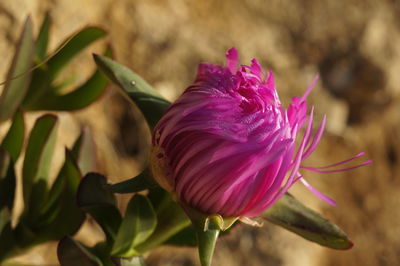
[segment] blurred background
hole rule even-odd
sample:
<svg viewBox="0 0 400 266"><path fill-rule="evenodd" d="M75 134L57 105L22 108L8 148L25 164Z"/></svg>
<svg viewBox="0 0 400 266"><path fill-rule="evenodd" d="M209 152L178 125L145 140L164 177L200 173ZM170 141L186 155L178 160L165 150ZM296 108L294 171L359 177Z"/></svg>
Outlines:
<svg viewBox="0 0 400 266"><path fill-rule="evenodd" d="M262 229L242 225L218 242L213 265L232 266L246 265L253 266L263 265L278 266L398 265L400 258L400 163L400 2L392 0L304 1L282 0L264 1L260 0L202 1L177 0L0 0L0 76L3 81L22 25L27 15L31 14L37 30L46 12L50 13L54 23L50 38L52 50L56 48L65 37L87 25L97 25L109 31L107 42L112 44L116 60L132 68L170 100L175 99L194 79L198 63L205 61L224 64L226 50L234 45L239 51L242 64L248 64L252 58L257 58L265 68L272 69L276 77L276 84L282 100L287 106L291 97L301 95L318 72L322 77L309 98L316 111L318 120L325 114L328 118L327 130L319 146L307 165L323 165L347 159L362 151L375 162L371 165L349 172L321 175L305 172L306 179L322 192L337 200L338 206L333 208L315 197L299 184L291 190L302 201L338 224L356 244L350 251L336 251L321 247L273 225L266 223ZM97 145L98 171L108 176L113 183L136 175L143 167L147 159L149 142L148 129L142 127L143 119L111 87L101 100L88 108L74 113L57 113L61 118L61 132L58 144L60 149L74 140L81 125L87 125L92 131ZM158 249L146 258L147 265L198 265L196 249L166 247ZM35 248L16 260L27 265L57 265L56 243L49 243ZM77 82L84 80L94 67L90 53L102 51L103 42L89 48L70 68L70 73L77 75ZM102 237L93 222L89 221L78 234L78 239L92 245Z"/></svg>

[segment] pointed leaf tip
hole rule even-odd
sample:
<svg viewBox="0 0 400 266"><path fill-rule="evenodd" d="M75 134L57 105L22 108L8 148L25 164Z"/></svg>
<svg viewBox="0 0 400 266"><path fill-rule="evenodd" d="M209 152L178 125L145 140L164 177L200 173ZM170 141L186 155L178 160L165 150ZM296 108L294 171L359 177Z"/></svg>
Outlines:
<svg viewBox="0 0 400 266"><path fill-rule="evenodd" d="M305 206L291 195L286 193L276 204L262 214L267 220L288 230L301 236L306 239L326 247L341 250L346 250L351 248L353 244L342 230L332 222L324 218L317 213Z"/></svg>
<svg viewBox="0 0 400 266"><path fill-rule="evenodd" d="M100 55L94 54L93 57L100 70L119 88L119 92L131 103L135 104L141 110L151 129L155 126L170 104L167 100L166 100L141 77L128 68L106 57Z"/></svg>
<svg viewBox="0 0 400 266"><path fill-rule="evenodd" d="M130 201L127 207L125 215L118 231L116 239L111 252L112 256L129 257L139 255L139 252L134 248L139 244L143 243L147 239L148 239L155 229L157 224L157 219L156 214L148 198L137 193Z"/></svg>

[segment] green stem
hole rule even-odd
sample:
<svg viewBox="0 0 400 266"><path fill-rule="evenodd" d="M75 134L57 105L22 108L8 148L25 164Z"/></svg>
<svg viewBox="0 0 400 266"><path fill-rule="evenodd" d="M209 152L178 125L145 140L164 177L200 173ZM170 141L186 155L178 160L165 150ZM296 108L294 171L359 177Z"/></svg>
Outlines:
<svg viewBox="0 0 400 266"><path fill-rule="evenodd" d="M202 266L210 266L211 264L214 251L216 242L218 238L220 230L207 230L205 231L200 228L196 227L198 242L199 255L200 261Z"/></svg>

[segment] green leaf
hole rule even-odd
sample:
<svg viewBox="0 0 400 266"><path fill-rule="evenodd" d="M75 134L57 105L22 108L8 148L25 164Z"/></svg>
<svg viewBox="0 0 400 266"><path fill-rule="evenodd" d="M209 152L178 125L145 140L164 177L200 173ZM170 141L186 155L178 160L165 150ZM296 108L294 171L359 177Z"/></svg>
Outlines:
<svg viewBox="0 0 400 266"><path fill-rule="evenodd" d="M77 204L76 199L77 190L81 179L81 175L70 151L66 148L66 163L61 172L62 178L64 181L62 193L58 199L58 203L57 214L55 218L49 221L50 225L42 224L38 224L35 230L40 232L44 240L56 240L61 238L66 235L72 235L79 229L84 220L85 216L83 212ZM66 219L66 214L69 217Z"/></svg>
<svg viewBox="0 0 400 266"><path fill-rule="evenodd" d="M11 218L10 211L6 208L2 208L4 209L0 209L0 262L1 262L8 258L12 256L17 252L16 247L17 247L13 231L12 232L11 222Z"/></svg>
<svg viewBox="0 0 400 266"><path fill-rule="evenodd" d="M135 249L141 254L142 254L160 245L183 229L189 226L191 223L189 219L183 210L172 198L170 194L164 190L160 188L156 188L150 190L148 197L152 204L156 212L157 216L157 221L161 221L157 225L152 235L143 243L138 245Z"/></svg>
<svg viewBox="0 0 400 266"><path fill-rule="evenodd" d="M142 173L135 177L115 184L110 185L110 190L115 193L132 193L142 191L147 189L154 188L158 187L158 185L153 181L151 177L150 171L147 167Z"/></svg>
<svg viewBox="0 0 400 266"><path fill-rule="evenodd" d="M57 256L61 266L71 266L75 265L90 266L101 266L104 264L95 255L91 253L89 249L79 242L74 240L70 237L67 236L60 240L57 249Z"/></svg>
<svg viewBox="0 0 400 266"><path fill-rule="evenodd" d="M103 175L95 173L89 173L83 178L79 187L77 198L78 204L82 207L94 205L115 205L116 201L115 197L112 192L107 189L107 183L106 179Z"/></svg>
<svg viewBox="0 0 400 266"><path fill-rule="evenodd" d="M1 147L7 151L14 162L16 162L19 156L23 146L25 129L24 120L22 111L17 111L14 116L12 124L8 131L7 135L4 138L1 144Z"/></svg>
<svg viewBox="0 0 400 266"><path fill-rule="evenodd" d="M176 234L163 243L165 245L184 246L188 246L192 247L197 246L196 232L193 226L187 226Z"/></svg>
<svg viewBox="0 0 400 266"><path fill-rule="evenodd" d="M60 46L47 62L47 63L34 70L32 80L25 98L23 104L25 110L37 110L42 101L47 101L46 98L50 97L49 95L52 89L56 91L57 87L50 85L64 67L79 53L90 44L107 34L101 29L93 27L88 27L71 36Z"/></svg>
<svg viewBox="0 0 400 266"><path fill-rule="evenodd" d="M1 208L0 211L0 235L2 234L3 230L5 230L7 226L10 222L11 221L10 212L7 208Z"/></svg>
<svg viewBox="0 0 400 266"><path fill-rule="evenodd" d="M113 242L116 237L122 221L122 218L118 209L116 206L116 200L114 194L107 188L107 181L105 177L99 174L89 173L82 180L79 186L77 194L77 201L79 206L84 210L93 216L96 221L101 227L105 233L109 243Z"/></svg>
<svg viewBox="0 0 400 266"><path fill-rule="evenodd" d="M137 194L132 197L129 203L123 220L118 232L111 254L114 256L126 257L130 257L139 255L134 248L139 244L144 242L155 230L157 223L156 214L148 198L142 195Z"/></svg>
<svg viewBox="0 0 400 266"><path fill-rule="evenodd" d="M10 68L7 76L7 80L4 86L3 92L0 98L0 122L4 121L12 117L24 98L26 94L31 76L31 73L26 73L31 67L33 60L34 43L32 29L32 22L29 16L25 23L24 28L19 41L16 47L16 51Z"/></svg>
<svg viewBox="0 0 400 266"><path fill-rule="evenodd" d="M40 204L46 196L47 192L47 180L52 158L53 158L54 146L56 138L56 126L57 118L56 116L47 114L37 119L31 132L26 150L23 166L22 177L23 175L23 192L25 207L28 211L36 212Z"/></svg>
<svg viewBox="0 0 400 266"><path fill-rule="evenodd" d="M67 111L81 109L86 107L98 99L102 95L106 88L108 83L108 80L98 69L86 82L71 92L63 95L57 93L55 89L50 90L42 96L40 101L36 101L36 104L30 105L30 110L46 110L63 111ZM107 47L105 54L107 56L111 56L111 48Z"/></svg>
<svg viewBox="0 0 400 266"><path fill-rule="evenodd" d="M35 224L44 226L48 226L49 224L53 223L57 216L60 215L60 212L63 206L63 201L66 195L62 195L68 187L68 179L72 184L72 190L77 190L76 182L79 182L81 175L76 163L71 152L67 148L65 151L65 159L64 163L51 188L47 198L43 203L40 208L39 213L37 220L35 220Z"/></svg>
<svg viewBox="0 0 400 266"><path fill-rule="evenodd" d="M71 37L67 39L66 43L62 44L58 51L47 63L50 77L54 79L61 70L79 53L85 48L92 43L97 40L106 35L106 32L102 29L94 27L88 27L75 34Z"/></svg>
<svg viewBox="0 0 400 266"><path fill-rule="evenodd" d="M78 164L82 174L86 174L95 170L96 168L96 149L95 144L90 131L88 127L82 130L80 135L73 146L72 151L74 157Z"/></svg>
<svg viewBox="0 0 400 266"><path fill-rule="evenodd" d="M14 165L10 156L6 151L0 148L0 210L6 206L11 213L14 202L14 198L16 186L16 178L14 170Z"/></svg>
<svg viewBox="0 0 400 266"><path fill-rule="evenodd" d="M286 193L282 198L263 214L263 215L267 220L301 236L313 242L320 244L320 245L336 249L348 249L352 247L353 243L348 238L346 234L336 225L302 204L291 195Z"/></svg>
<svg viewBox="0 0 400 266"><path fill-rule="evenodd" d="M45 59L47 51L49 35L49 31L51 22L51 19L49 13L47 12L40 28L38 36L36 42L36 55L39 59L41 61Z"/></svg>
<svg viewBox="0 0 400 266"><path fill-rule="evenodd" d="M27 92L22 104L24 110L29 110L35 106L35 105L41 98L50 88L51 82L52 81L50 76L48 73L48 66L45 64L33 70L32 77L32 79L27 90Z"/></svg>
<svg viewBox="0 0 400 266"><path fill-rule="evenodd" d="M126 67L106 57L94 54L94 60L99 68L112 82L118 86L122 95L132 103L135 103L141 111L149 124L150 128L153 128L167 109L170 103L157 93L146 81Z"/></svg>

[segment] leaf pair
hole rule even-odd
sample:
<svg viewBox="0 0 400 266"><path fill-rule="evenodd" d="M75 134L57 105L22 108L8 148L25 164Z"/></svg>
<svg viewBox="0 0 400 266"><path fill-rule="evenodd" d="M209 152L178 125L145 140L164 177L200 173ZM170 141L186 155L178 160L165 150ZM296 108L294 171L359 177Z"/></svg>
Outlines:
<svg viewBox="0 0 400 266"><path fill-rule="evenodd" d="M21 217L15 229L11 228L10 214L13 208L15 185L14 163L19 157L24 141L24 132L25 126L22 112L18 111L15 115L12 124L2 142L0 150L0 261L16 254L36 244L51 240L57 240L67 235L72 234L79 229L84 219L84 214L76 204L76 193L81 177L77 161L84 148L88 146L83 142L84 136L80 136L71 151L66 148L64 164L50 190L48 186L49 171L54 153L54 144L56 140L57 126L57 117L53 115L43 115L37 119L28 138L25 155L23 159L22 182L23 189L24 209ZM68 213L68 220L64 217Z"/></svg>
<svg viewBox="0 0 400 266"><path fill-rule="evenodd" d="M20 245L26 247L45 241L52 240L57 240L66 235L71 234L78 230L83 221L84 217L83 212L77 207L75 197L76 193L81 177L81 173L77 164L78 154L73 154L69 149L65 149L65 161L54 182L50 189L48 187L49 172L52 159L54 156L54 145L56 140L57 126L57 117L52 115L45 115L37 119L28 140L23 166L22 176L23 184L24 211L16 230L19 238ZM72 149L77 153L81 150L82 142L77 141ZM68 220L63 216L68 212Z"/></svg>
<svg viewBox="0 0 400 266"><path fill-rule="evenodd" d="M56 51L49 55L46 55L51 24L51 18L47 15L41 27L37 39L33 34L33 24L29 16L26 21L17 46L13 60L8 72L2 95L0 97L0 122L4 121L12 117L21 106L26 110L74 110L86 107L100 97L107 85L107 80L99 71L95 71L89 79L71 92L65 94L61 91L69 82L64 82L58 85L55 82L62 70L70 63L73 58L85 48L92 43L105 35L105 31L101 29L93 27L86 28L78 32L66 40ZM104 55L110 56L111 51L108 47Z"/></svg>
<svg viewBox="0 0 400 266"><path fill-rule="evenodd" d="M83 178L78 190L77 197L78 204L82 209L93 217L103 230L106 236L106 241L98 244L93 248L86 247L82 244L69 238L64 238L60 243L58 247L58 256L62 265L72 265L73 261L70 256L74 255L74 259L83 261L88 260L93 260L96 265L107 265L113 260L117 260L124 265L137 265L129 263L138 263L134 260L128 261L118 257L129 257L141 255L135 248L149 238L155 230L157 223L157 217L150 200L145 196L138 194L132 197L127 207L124 217L122 217L116 205L116 199L106 182L106 178L100 174L90 173Z"/></svg>

